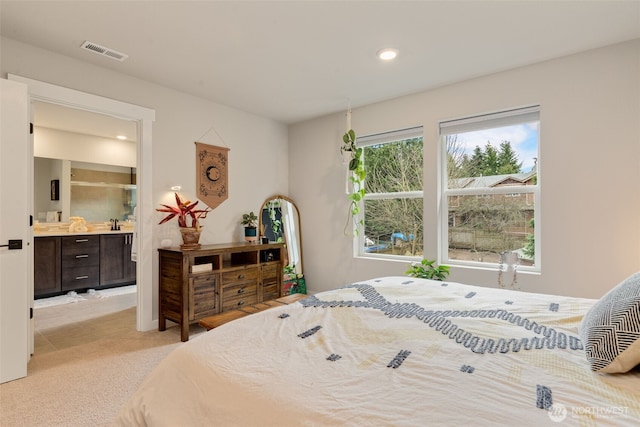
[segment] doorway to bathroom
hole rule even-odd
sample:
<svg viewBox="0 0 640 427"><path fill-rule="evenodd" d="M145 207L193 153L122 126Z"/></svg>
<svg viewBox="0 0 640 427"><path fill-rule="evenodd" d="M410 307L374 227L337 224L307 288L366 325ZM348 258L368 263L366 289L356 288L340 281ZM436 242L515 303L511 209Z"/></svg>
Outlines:
<svg viewBox="0 0 640 427"><path fill-rule="evenodd" d="M29 85L29 103L40 102L53 104L81 111L95 113L134 122L136 131L137 209L138 207L136 227L138 237L135 243L135 250L138 255L143 251L151 252L152 242L152 231L151 216L145 218L145 212L150 212L152 203L151 198L151 127L156 114L153 110L114 100L9 74L8 78ZM153 307L152 270L152 260L148 257L141 257L137 260L136 267L137 289L135 307L135 329L141 331L153 329L157 323L152 320ZM33 336L34 330L32 321L32 327L30 333L31 344L30 348L33 354ZM33 289L31 295L31 308L33 308Z"/></svg>

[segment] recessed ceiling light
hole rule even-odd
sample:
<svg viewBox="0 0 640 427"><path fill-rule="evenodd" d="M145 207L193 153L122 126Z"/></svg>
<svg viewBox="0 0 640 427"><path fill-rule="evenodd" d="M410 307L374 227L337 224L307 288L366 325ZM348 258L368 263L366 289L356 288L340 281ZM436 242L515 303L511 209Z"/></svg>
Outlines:
<svg viewBox="0 0 640 427"><path fill-rule="evenodd" d="M127 138L126 136L122 135L118 135L116 138L120 140L126 140Z"/></svg>
<svg viewBox="0 0 640 427"><path fill-rule="evenodd" d="M396 58L398 54L398 50L397 49L389 48L380 49L377 53L378 58L384 61L390 61Z"/></svg>

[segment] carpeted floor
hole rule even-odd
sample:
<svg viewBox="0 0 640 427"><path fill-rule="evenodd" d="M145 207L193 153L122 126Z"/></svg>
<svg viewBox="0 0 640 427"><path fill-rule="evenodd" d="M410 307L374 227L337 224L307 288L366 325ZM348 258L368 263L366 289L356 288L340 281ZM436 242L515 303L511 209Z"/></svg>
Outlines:
<svg viewBox="0 0 640 427"><path fill-rule="evenodd" d="M42 350L38 352L40 338L36 334L36 351L28 365L28 377L0 385L0 426L6 427L21 426L102 426L110 424L120 408L152 369L171 351L180 345L179 330L177 324L163 332L156 331L140 332L135 331L135 306L123 310L103 314L80 321L59 325L44 325L38 330L44 337L60 335L65 338L64 345L40 346ZM193 325L190 338L204 332L203 328ZM104 324L109 324L109 333L104 330ZM97 311L93 305L89 311ZM114 326L121 323L126 326Z"/></svg>

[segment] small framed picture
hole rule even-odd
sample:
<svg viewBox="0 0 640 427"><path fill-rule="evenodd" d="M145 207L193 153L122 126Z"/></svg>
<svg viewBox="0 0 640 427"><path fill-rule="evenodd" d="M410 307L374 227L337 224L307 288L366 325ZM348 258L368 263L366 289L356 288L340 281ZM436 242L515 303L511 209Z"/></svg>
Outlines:
<svg viewBox="0 0 640 427"><path fill-rule="evenodd" d="M60 199L59 188L59 180L57 179L55 180L51 180L51 199L52 201L56 201Z"/></svg>

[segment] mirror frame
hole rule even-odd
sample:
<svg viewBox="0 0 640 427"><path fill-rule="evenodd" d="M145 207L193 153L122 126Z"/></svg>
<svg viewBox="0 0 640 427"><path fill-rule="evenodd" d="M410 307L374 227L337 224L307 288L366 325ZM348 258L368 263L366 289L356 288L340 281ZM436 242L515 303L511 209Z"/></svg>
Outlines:
<svg viewBox="0 0 640 427"><path fill-rule="evenodd" d="M300 258L299 267L301 273L304 274L303 257L302 241L301 228L301 221L300 212L297 206L293 200L288 197L283 195L278 194L268 197L262 204L260 209L259 220L259 226L258 230L262 230L263 228L262 214L268 203L274 200L283 200L290 203L295 209L297 217L299 249Z"/></svg>

